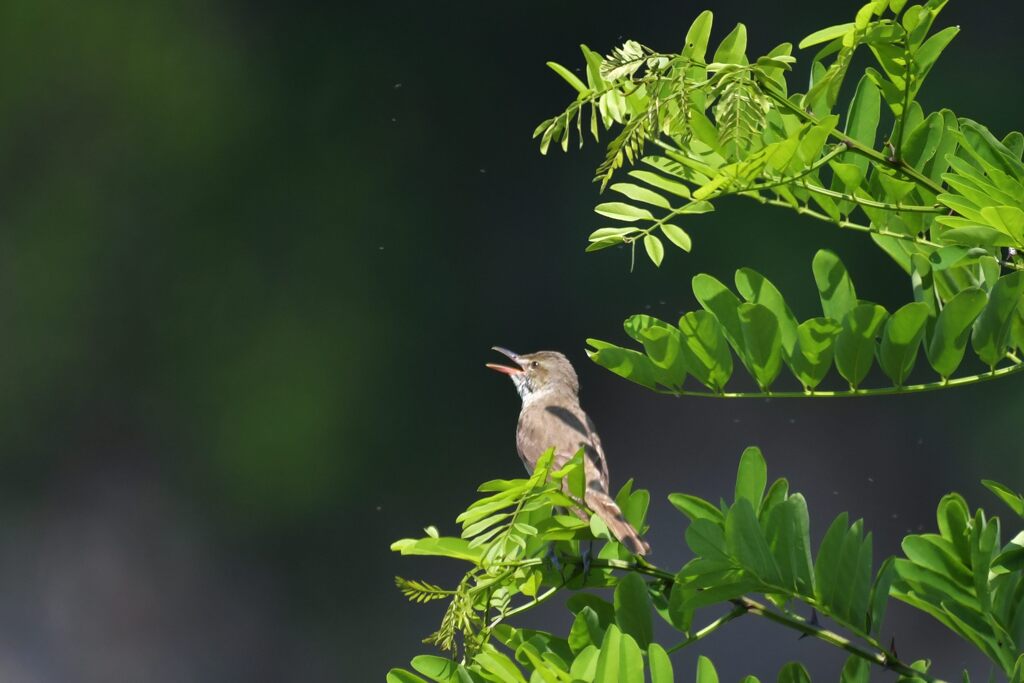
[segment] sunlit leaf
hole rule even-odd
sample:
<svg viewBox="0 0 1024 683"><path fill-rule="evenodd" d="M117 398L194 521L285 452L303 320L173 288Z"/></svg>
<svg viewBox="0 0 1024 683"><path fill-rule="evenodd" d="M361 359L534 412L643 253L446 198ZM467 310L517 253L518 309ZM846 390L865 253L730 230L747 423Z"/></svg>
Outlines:
<svg viewBox="0 0 1024 683"><path fill-rule="evenodd" d="M842 328L835 341L835 361L838 371L850 384L852 388L856 389L866 376L872 365L875 357L875 339L880 333L888 315L884 308L875 304L858 304L843 319Z"/></svg>
<svg viewBox="0 0 1024 683"><path fill-rule="evenodd" d="M929 361L935 371L943 377L949 377L961 363L966 348L971 326L987 303L987 297L981 289L971 288L962 291L947 303L938 317L930 340L926 348Z"/></svg>

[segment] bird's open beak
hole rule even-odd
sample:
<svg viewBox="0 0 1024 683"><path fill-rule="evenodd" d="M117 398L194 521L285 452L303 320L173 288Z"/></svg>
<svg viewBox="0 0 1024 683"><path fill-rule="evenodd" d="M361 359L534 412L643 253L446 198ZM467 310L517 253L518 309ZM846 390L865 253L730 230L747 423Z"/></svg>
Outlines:
<svg viewBox="0 0 1024 683"><path fill-rule="evenodd" d="M522 369L499 364L487 363L486 366L491 369L511 376L522 373ZM518 354L504 348L495 346L492 349L501 353L517 363L518 365Z"/></svg>

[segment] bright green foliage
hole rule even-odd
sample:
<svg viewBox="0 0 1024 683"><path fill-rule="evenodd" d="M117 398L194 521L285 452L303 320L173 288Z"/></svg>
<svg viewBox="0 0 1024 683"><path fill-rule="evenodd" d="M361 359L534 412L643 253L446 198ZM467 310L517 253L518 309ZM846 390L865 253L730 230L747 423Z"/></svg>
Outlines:
<svg viewBox="0 0 1024 683"><path fill-rule="evenodd" d="M836 254L819 250L811 267L822 311L802 320L768 278L747 268L737 270L734 290L707 274L696 275L691 286L701 309L688 312L675 324L644 315L631 316L623 326L638 350L590 339L592 360L626 378L664 394L838 396L918 391L991 379L1024 369L1024 260L1002 248L1024 249L1024 134L1011 133L1000 140L982 125L944 110L925 114L916 97L939 55L959 30L932 26L947 0L876 0L861 7L852 21L813 32L798 47L816 49L807 93L791 93L785 76L794 60L787 42L755 60L746 55L747 29L739 24L708 55L713 15L704 11L693 23L679 53L662 53L630 40L603 57L585 47L586 81L560 65L549 64L578 94L566 110L536 128L543 150L616 128L596 178L619 196L596 206L597 213L619 224L593 232L588 250L641 243L653 264L663 263L666 241L687 252L692 248L689 221L729 195L746 197L868 234L910 277L913 300L894 311L858 298L852 277ZM582 512L582 453L556 472L549 451L528 479L490 481L479 488L485 495L459 516L460 537L443 536L432 526L423 538L398 540L391 548L404 554L441 556L469 564L453 589L420 580L396 579L400 591L413 602L447 601L441 625L427 640L452 656L423 655L386 675L390 683L558 683L674 681L671 653L694 645L735 619L752 615L847 652L841 683L868 683L873 666L904 681L938 681L927 659L903 662L891 646L884 619L891 596L931 616L985 654L1012 683L1024 683L1024 531L1003 543L1000 521L951 492L938 503L937 532L905 536L902 557L874 558L872 534L846 512L833 519L815 548L807 500L782 478L770 483L761 451L750 447L741 456L731 503L673 492L668 501L688 519L684 540L693 557L680 568L662 569L619 546L596 515L586 521L564 511ZM512 618L566 591L572 623L566 636L513 626ZM643 533L650 497L628 481L615 498L626 519ZM843 84L858 49L871 59L847 106L838 107ZM996 482L982 483L1011 509L1015 525L1024 518L1024 495ZM792 661L778 673L778 683L810 683L805 667ZM736 359L758 391L729 394ZM655 614L680 633L668 647L655 641ZM719 683L713 662L698 657L697 683ZM969 348L982 374L956 376ZM891 386L863 388L876 364ZM595 557L581 557L581 541L604 540ZM845 388L821 390L833 365ZM773 388L785 367L796 382L790 390ZM933 371L931 383L908 385L913 372ZM629 182L610 181L628 163ZM586 591L611 588L610 600ZM817 622L820 614L841 634Z"/></svg>
<svg viewBox="0 0 1024 683"><path fill-rule="evenodd" d="M903 308L891 320L883 309L862 307L847 273L836 255L822 252L813 265L824 317L800 325L778 294L751 285L745 268L737 273L737 289L745 302L735 304L716 282L694 282L695 295L713 318L698 314L681 322L680 356L686 372L718 396L733 372L725 339L760 390L743 395L765 395L785 364L808 394L817 387L832 362L855 396L878 392L859 389L875 361L893 384L882 391L911 391L948 386L969 342L983 366L993 372L1024 339L1024 279L1015 277L1024 260L1003 248L1024 249L1024 134L1011 133L1000 140L984 126L946 110L924 113L916 98L933 65L960 29L933 25L947 0L911 5L901 1L877 0L863 5L852 21L816 31L799 43L799 49L814 48L808 92L793 93L786 76L795 58L787 42L759 58L747 57L747 29L740 23L711 50L712 13L697 16L679 53L663 53L631 40L602 58L584 46L586 84L558 65L551 65L577 92L568 109L537 127L543 152L556 140L566 149L574 133L581 145L584 113L589 110L590 133L597 141L604 130L618 130L596 179L619 197L596 206L597 213L625 225L598 229L590 235L590 251L625 244L634 254L638 243L656 266L665 260L665 241L690 252L692 217L712 211L716 202L730 196L745 197L868 234L911 278L917 306ZM643 360L603 343L592 356L599 363L646 386L686 393L679 364L668 383ZM856 52L868 52L870 61L847 104L840 107L839 96ZM939 379L925 387L907 384L922 345ZM973 375L952 380L961 385L991 376ZM628 165L629 183L610 180Z"/></svg>
<svg viewBox="0 0 1024 683"><path fill-rule="evenodd" d="M850 525L845 513L836 518L820 544L816 559L811 552L807 503L799 493L789 493L786 480L779 480L763 495L767 475L760 451L749 448L742 457L737 480L736 502L715 518L703 513L711 504L689 496L684 501L676 494L671 501L692 521L685 540L697 557L679 571L669 606L672 624L691 624L694 611L707 605L753 593L762 593L782 608L797 599L867 639L877 637L881 628L892 565L885 562L876 573L872 566L871 536L863 534L861 520Z"/></svg>
<svg viewBox="0 0 1024 683"><path fill-rule="evenodd" d="M754 380L762 394L831 396L908 391L943 387L963 361L968 342L990 374L1003 364L1002 372L1015 372L1021 366L1016 357L1007 355L1017 350L1024 337L1012 333L1020 318L1019 302L1024 291L1024 274L1016 272L998 278L990 289L968 287L952 298L940 311L931 298L907 304L890 315L882 306L858 299L852 278L836 255L822 250L814 257L813 272L819 293L823 315L800 322L776 287L765 277L745 267L735 273L738 295L716 279L704 273L695 277L691 287L703 310L686 313L677 326L647 315L630 317L624 325L629 336L643 344L643 354L598 340L591 340L590 359L628 379L664 393L687 394L702 393L686 386L687 376L716 395L725 395L733 369L733 353ZM964 247L945 247L940 257L921 262L921 281L969 261L977 268L981 259ZM905 385L919 358L921 346L937 378L929 385ZM874 389L860 388L876 361L893 386ZM849 386L849 391L822 391L819 387L834 362L837 372ZM803 392L772 389L783 365L787 367Z"/></svg>
<svg viewBox="0 0 1024 683"><path fill-rule="evenodd" d="M1024 533L1018 535L1004 546L1000 540L999 518L989 517L980 508L972 516L965 500L957 494L951 494L942 499L937 512L939 533L906 536L902 545L907 558L895 560L896 577L891 595L931 615L981 650L1008 674L1014 670L1024 646L1024 566ZM1019 514L1021 497L995 482L985 482Z"/></svg>
<svg viewBox="0 0 1024 683"><path fill-rule="evenodd" d="M398 581L403 592L413 601L445 599L450 603L439 631L426 640L452 651L453 658L425 655L412 659L412 671L391 670L388 681L554 682L559 683L627 681L665 683L675 681L670 653L691 646L737 617L756 616L846 650L850 655L840 674L842 683L867 683L871 667L882 667L907 680L935 681L925 659L906 664L884 645L890 636L883 624L890 595L932 616L986 654L1013 682L1022 680L1024 664L1024 531L1003 545L999 520L978 509L972 514L960 494L945 495L937 509L938 533L910 534L902 541L905 557L874 560L871 533L845 512L831 522L816 549L812 546L808 502L783 479L769 482L765 461L758 448L748 448L740 458L732 502L716 505L693 494L673 493L668 499L689 521L684 540L695 557L672 572L633 557L610 538L585 573L578 540L591 537L587 525L559 515L555 505L568 505L563 488L580 466L579 456L557 473L550 470L550 457L543 458L530 479L488 482L480 488L491 495L474 503L462 516L463 538L442 537L431 527L425 539L397 541L393 548L406 554L432 554L470 562L472 567L451 591L425 582ZM566 636L510 625L513 616L566 590L573 620ZM627 519L642 530L650 495L627 483L616 498ZM984 484L1010 506L1016 518L1024 518L1024 496L988 480ZM680 632L681 641L668 647L655 641L655 614ZM779 672L777 681L808 683L807 671L793 661ZM717 683L719 677L710 659L699 657L696 680ZM495 525L501 530L483 542L478 520L507 513ZM826 617L849 635L824 629L815 615ZM611 587L610 601L585 589ZM712 607L720 615L696 626Z"/></svg>
<svg viewBox="0 0 1024 683"><path fill-rule="evenodd" d="M475 652L488 641L491 630L512 607L512 601L518 594L535 598L545 578L543 568L536 566L516 566L518 561L534 554L547 543L589 537L589 526L574 516L555 513L557 506L572 507L576 504L565 494L563 479L569 492L573 488L569 482L582 467L580 454L558 472L551 472L552 451L548 451L539 461L535 472L529 479L497 480L483 484L479 490L490 494L472 504L457 520L462 526L461 538L440 537L436 529L429 527L425 538L397 540L391 547L404 555L436 555L470 562L474 567L454 590L445 590L422 581L396 579L399 589L413 601L422 602L437 599L450 599L449 608L438 631L426 639L446 650L455 650L460 636L466 651Z"/></svg>

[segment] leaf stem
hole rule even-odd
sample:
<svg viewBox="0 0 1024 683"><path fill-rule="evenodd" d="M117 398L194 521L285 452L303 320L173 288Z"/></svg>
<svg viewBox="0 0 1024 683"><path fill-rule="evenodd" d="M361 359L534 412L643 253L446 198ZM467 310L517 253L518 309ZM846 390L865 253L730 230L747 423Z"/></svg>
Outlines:
<svg viewBox="0 0 1024 683"><path fill-rule="evenodd" d="M744 613L755 615L842 649L871 663L909 677L920 678L931 683L944 683L944 681L914 669L900 660L893 654L880 648L875 652L862 648L849 639L830 630L785 613L772 610L765 605L745 596L730 601L736 608L681 643L673 647L669 652L677 650L709 634L728 622L739 617ZM675 581L675 576L639 558L635 563L622 560L602 560L596 559L591 562L591 567L600 567L640 573L655 577L670 583Z"/></svg>
<svg viewBox="0 0 1024 683"><path fill-rule="evenodd" d="M905 205L888 203L861 197L809 184L805 181L799 184L810 192L852 202L858 205L898 212L937 213L944 213L948 210L940 205Z"/></svg>
<svg viewBox="0 0 1024 683"><path fill-rule="evenodd" d="M805 215L837 226L844 229L849 229L861 232L871 233L937 248L941 247L942 245L924 238L877 228L845 220L836 221L827 215L808 207L794 206L783 200L762 198L752 195L747 195L763 204L782 207L794 210L799 214Z"/></svg>
<svg viewBox="0 0 1024 683"><path fill-rule="evenodd" d="M792 183L813 172L826 164L832 159L840 154L848 151L848 147L843 143L839 143L831 150L816 161L800 172L791 176L780 178L770 178L767 182L714 195L716 197L725 196L729 194L734 194L773 188Z"/></svg>
<svg viewBox="0 0 1024 683"><path fill-rule="evenodd" d="M846 651L869 662L908 677L919 678L932 683L944 683L942 680L915 669L896 658L892 653L885 651L872 652L858 646L847 638L822 627L777 611L771 610L764 605L747 597L736 598L733 603L744 608L747 612L815 638Z"/></svg>
<svg viewBox="0 0 1024 683"><path fill-rule="evenodd" d="M696 396L712 398L840 398L860 396L876 396L923 392L983 382L1018 373L1024 370L1024 364L1017 364L973 375L927 383L894 387L832 391L734 392L723 392L657 389L658 393L677 396Z"/></svg>
<svg viewBox="0 0 1024 683"><path fill-rule="evenodd" d="M553 586L543 593L536 596L530 601L501 614L493 619L487 628L492 629L506 619L519 613L524 612L544 602L560 590L564 586Z"/></svg>
<svg viewBox="0 0 1024 683"><path fill-rule="evenodd" d="M904 97L903 106L899 120L899 132L896 143L894 153L894 158L896 162L904 166L907 166L903 161L902 150L905 137L906 122L911 102L911 85L913 61L913 57L910 50L909 41L904 46L905 75L904 82Z"/></svg>
<svg viewBox="0 0 1024 683"><path fill-rule="evenodd" d="M934 194L939 194L944 191L942 187L912 167L900 161L890 158L837 130L833 128L829 134L835 138L847 144L852 151L868 158L878 163L898 171L931 190ZM820 123L816 117L796 105L787 98L772 84L762 81L765 92L775 101L803 120L816 125Z"/></svg>
<svg viewBox="0 0 1024 683"><path fill-rule="evenodd" d="M709 635L725 624L750 612L744 605L737 605L730 612L713 621L706 626L677 644L667 649L666 652L670 654L676 651L684 648L700 640Z"/></svg>

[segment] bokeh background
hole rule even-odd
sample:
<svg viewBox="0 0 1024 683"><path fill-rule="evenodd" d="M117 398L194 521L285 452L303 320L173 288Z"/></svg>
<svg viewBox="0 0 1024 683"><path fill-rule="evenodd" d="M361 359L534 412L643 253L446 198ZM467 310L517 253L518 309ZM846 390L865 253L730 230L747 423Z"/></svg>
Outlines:
<svg viewBox="0 0 1024 683"><path fill-rule="evenodd" d="M834 514L846 509L875 530L876 553L894 553L907 530L932 529L938 497L953 488L995 511L1000 505L977 484L983 476L1024 488L1020 442L1021 378L927 395L856 400L731 402L657 397L588 363L582 350L588 335L622 342L621 321L635 311L671 318L694 306L688 279L699 270L727 279L742 264L761 270L786 292L802 317L815 310L809 259L823 245L842 254L863 296L895 307L910 298L905 276L867 240L784 212L732 201L692 223L693 255L671 250L660 271L643 262L631 274L623 251L584 255L585 235L598 225L591 174L603 149L541 157L529 136L535 124L564 106L571 92L543 63L580 64L579 42L604 52L628 36L668 50L678 49L690 20L707 4L716 11L716 40L740 19L750 26L752 55L852 16L859 3L782 0L772 3L439 3L63 2L10 0L0 9L0 681L375 681L420 651L442 608L407 604L391 584L395 573L450 583L459 567L390 554L388 543L434 523L448 533L480 480L521 474L512 439L519 401L508 381L484 370L492 346L563 349L578 366L585 405L601 429L617 484L631 476L651 490L654 560L670 568L684 562L683 520L664 500L669 491L728 496L741 448L760 444L773 475L784 475L809 497L816 539ZM1003 133L1021 126L1019 3L953 1L940 22L964 27L921 94L926 110L946 105ZM821 644L742 619L675 660L685 681L699 650L717 660L724 681L752 672L770 681L784 661L804 659L816 677L834 680L842 657ZM888 624L904 659L933 655L939 673L952 680L962 665L985 677L989 666L926 618L896 606ZM567 627L566 611L557 605L529 616L530 623Z"/></svg>

